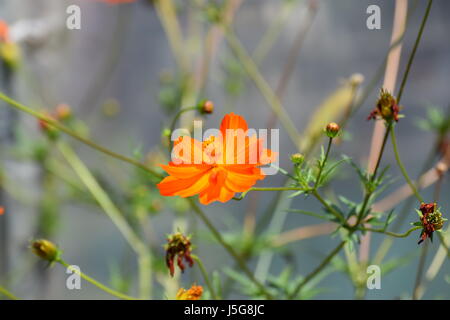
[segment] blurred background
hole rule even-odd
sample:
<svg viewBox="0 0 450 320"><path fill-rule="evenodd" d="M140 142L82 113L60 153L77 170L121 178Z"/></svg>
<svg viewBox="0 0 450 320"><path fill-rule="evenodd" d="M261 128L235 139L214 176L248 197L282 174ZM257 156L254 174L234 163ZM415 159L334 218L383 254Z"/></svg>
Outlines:
<svg viewBox="0 0 450 320"><path fill-rule="evenodd" d="M17 42L21 52L20 65L12 71L3 66L0 81L1 91L36 110L51 110L63 103L71 107L78 129L98 143L122 154L142 157L151 163L167 161L161 153L162 133L181 106L188 106L203 98L214 101L216 111L205 119L204 127L217 128L224 114L232 111L244 116L252 128L266 128L272 113L269 106L223 38L218 35L208 69L203 80L205 52L215 11L222 1L174 0L183 37L178 43L167 36L163 6L143 0L117 5L92 0L0 0L0 19L8 23L13 41ZM66 271L59 266L48 268L28 252L29 239L48 237L62 248L65 259L93 277L116 288L133 293L136 288L136 261L130 248L116 228L86 192L78 189L81 183L69 168L40 131L35 119L25 114L19 114L0 101L0 205L7 210L0 217L0 282L25 299L102 299L111 297L83 282L83 290L66 290ZM316 109L354 73L364 75L363 90L375 79L376 84L349 123L344 141L333 150L334 158L345 153L365 168L368 159L374 122L365 121L375 103L382 78L377 76L389 49L395 1L343 0L245 0L236 2L232 27L244 47L252 56L271 87L280 89L280 81L296 41L300 44L288 69L292 72L280 98L289 117L301 133L307 128ZM224 266L233 270L235 264L179 199L162 199L155 190L154 182L127 165L97 152L71 139L67 140L151 245L155 261L154 298L166 299L179 282L187 288L193 281L202 282L199 272L188 270L180 279L170 280L161 265L166 234L179 228L194 235L193 241L208 270L217 270L220 278L225 279ZM450 1L435 0L402 100L404 117L397 127L400 152L411 175L416 178L434 147L435 134L419 129L418 120L426 118L430 106L446 112L449 105L450 44L448 40ZM413 289L420 253L416 239L417 234L395 241L385 260L396 266L382 277L382 290L367 290L367 299L390 299L409 298ZM239 245L246 241L245 230L255 220L259 223L275 194L249 195L244 201L210 205L204 209L228 239ZM303 275L312 270L337 243L336 237L322 235L288 243L275 251L268 271L275 277L288 267ZM345 262L344 254L319 283L314 299L353 299L355 294L351 280L339 264ZM404 70L425 10L426 1L408 1L409 17L400 61L399 79ZM363 196L352 169L345 168L328 188L356 201ZM424 294L425 299L450 299L448 258ZM321 223L316 218L286 213L270 224L275 233ZM297 150L278 121L273 127L280 128L280 167L291 168L289 156ZM391 165L390 173L396 180L384 195L404 184L391 150L388 146L382 165ZM71 3L81 7L81 30L67 30L66 9ZM381 7L381 30L368 30L366 9L371 3ZM296 197L289 206L306 210L318 209L317 201ZM444 177L440 205L445 215L449 208L448 181ZM280 175L267 177L260 185L280 186L285 179ZM370 245L372 258L385 236L374 233ZM412 208L399 230L406 230L417 217ZM250 268L262 271L264 263L257 257L250 261ZM437 241L428 247L428 266L439 246ZM431 201L434 192L431 186L422 194ZM240 291L232 288L229 297L242 298ZM50 152L52 160L42 162L42 155ZM181 120L190 124L194 115L187 115ZM76 185L67 184L55 171ZM136 211L136 200L145 209Z"/></svg>

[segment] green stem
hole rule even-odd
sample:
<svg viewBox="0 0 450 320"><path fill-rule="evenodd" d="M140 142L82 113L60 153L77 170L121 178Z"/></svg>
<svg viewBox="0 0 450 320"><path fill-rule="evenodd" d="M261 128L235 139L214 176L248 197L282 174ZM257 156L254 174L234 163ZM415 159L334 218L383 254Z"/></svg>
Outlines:
<svg viewBox="0 0 450 320"><path fill-rule="evenodd" d="M255 277L251 270L247 266L245 262L239 254L225 241L220 233L214 226L210 221L205 214L197 204L192 198L188 198L188 202L189 201L194 211L205 224L219 243L220 243L233 258L237 263L238 265L247 276L257 287L260 291L267 299L272 300L273 298L272 296L266 289Z"/></svg>
<svg viewBox="0 0 450 320"><path fill-rule="evenodd" d="M80 276L80 277L89 282L93 285L106 292L118 298L125 300L137 300L139 299L124 294L114 290L106 286L94 279L88 276L82 272L77 269L71 267L71 265L64 261L64 260L60 258L55 261L61 264L61 265L69 269Z"/></svg>
<svg viewBox="0 0 450 320"><path fill-rule="evenodd" d="M305 191L309 190L302 187L253 187L242 193L241 194L239 197L234 197L233 199L238 201L242 200L246 196L248 192L253 191L299 191L303 190Z"/></svg>
<svg viewBox="0 0 450 320"><path fill-rule="evenodd" d="M312 193L317 199L320 202L327 208L329 212L333 214L341 223L345 224L346 222L344 217L336 210L320 195L316 189L311 189Z"/></svg>
<svg viewBox="0 0 450 320"><path fill-rule="evenodd" d="M180 109L177 113L173 119L171 123L170 130L170 134L168 137L168 142L169 152L171 151L172 143L171 137L177 123L182 114L183 114L186 112L194 110L196 110L199 108L196 106L192 106L194 107L188 107Z"/></svg>
<svg viewBox="0 0 450 320"><path fill-rule="evenodd" d="M429 0L428 3L424 16L422 20L418 34L416 38L414 46L409 58L406 69L405 73L404 73L397 97L397 103L400 103L401 98L406 84L407 80L411 67L413 61L419 44L423 33L424 28L426 24L430 11L433 0Z"/></svg>
<svg viewBox="0 0 450 320"><path fill-rule="evenodd" d="M6 289L4 287L0 286L0 294L2 294L8 298L8 299L13 300L18 300L20 299L16 297L16 296Z"/></svg>
<svg viewBox="0 0 450 320"><path fill-rule="evenodd" d="M421 196L418 192L417 189L412 181L409 176L400 158L396 140L395 132L393 128L393 127L390 128L391 134L391 138L396 161L406 181L410 187L413 193L418 200L420 202L424 202L423 198Z"/></svg>
<svg viewBox="0 0 450 320"><path fill-rule="evenodd" d="M362 227L358 227L359 230L367 231L385 234L393 237L400 238L404 238L409 236L413 231L418 230L422 228L421 226L416 226L401 234L392 232L386 231L382 229L377 229Z"/></svg>
<svg viewBox="0 0 450 320"><path fill-rule="evenodd" d="M316 181L313 188L314 190L317 189L320 179L324 167L325 167L330 151L332 143L333 138L330 137L328 143L326 152L324 160L320 163L319 170Z"/></svg>
<svg viewBox="0 0 450 320"><path fill-rule="evenodd" d="M214 300L218 300L218 298L216 294L213 285L212 287L212 282L210 281L209 276L204 266L202 261L198 256L194 255L191 254L191 256L197 263L202 274L206 284L210 292L212 297Z"/></svg>
<svg viewBox="0 0 450 320"><path fill-rule="evenodd" d="M290 295L289 294L288 299L294 299L305 285L310 281L320 272L325 268L328 264L340 251L344 246L346 242L346 240L344 240L340 242L340 243L336 248L332 250L328 256L324 259L320 265L304 278L302 282L300 282Z"/></svg>
<svg viewBox="0 0 450 320"><path fill-rule="evenodd" d="M4 101L9 104L16 109L29 114L45 122L59 130L65 133L79 141L101 152L119 160L129 163L137 167L146 171L156 177L161 178L161 175L155 171L149 168L145 165L133 159L116 153L110 150L99 145L88 139L81 136L74 131L61 124L61 123L55 120L45 116L34 110L12 99L1 92L0 93L0 99Z"/></svg>
<svg viewBox="0 0 450 320"><path fill-rule="evenodd" d="M146 245L143 243L105 191L99 184L93 175L77 155L70 147L70 146L60 141L57 145L63 156L98 203L122 234L128 243L138 256L138 262L140 278L140 290L142 298L149 298L149 295L151 280L149 273L151 269L151 257Z"/></svg>
<svg viewBox="0 0 450 320"><path fill-rule="evenodd" d="M382 144L373 173L370 178L370 182L373 182L376 178L377 173L381 162L382 157L384 153L385 148L390 131L392 127L392 123L389 123L384 136ZM364 217L365 212L371 196L372 196L373 192L372 190L367 190L367 188L366 187L365 195L361 209L357 217L357 221L355 225L356 228L360 223Z"/></svg>

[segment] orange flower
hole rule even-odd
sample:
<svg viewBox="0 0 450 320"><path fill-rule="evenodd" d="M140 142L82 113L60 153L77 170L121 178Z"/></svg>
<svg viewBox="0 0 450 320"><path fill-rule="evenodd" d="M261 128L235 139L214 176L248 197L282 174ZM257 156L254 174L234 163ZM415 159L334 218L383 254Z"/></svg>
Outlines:
<svg viewBox="0 0 450 320"><path fill-rule="evenodd" d="M200 300L201 297L203 293L203 288L204 287L200 286L193 285L190 289L186 290L184 288L180 288L176 295L176 300Z"/></svg>
<svg viewBox="0 0 450 320"><path fill-rule="evenodd" d="M9 28L7 24L7 23L2 20L0 20L0 42L8 42L10 41L9 34Z"/></svg>
<svg viewBox="0 0 450 320"><path fill-rule="evenodd" d="M216 136L213 135L203 142L187 137L181 137L175 142L172 154L172 162L161 166L169 175L158 184L161 195L170 196L190 197L199 194L201 203L206 205L214 201L227 202L238 192L244 192L253 186L258 180L262 180L265 176L259 166L267 164L274 161L276 155L270 150L263 148L263 141L255 136L247 136L248 127L244 117L230 113L223 118L220 128L220 134Z"/></svg>
<svg viewBox="0 0 450 320"><path fill-rule="evenodd" d="M5 212L5 211L4 207L0 206L0 216L4 214Z"/></svg>

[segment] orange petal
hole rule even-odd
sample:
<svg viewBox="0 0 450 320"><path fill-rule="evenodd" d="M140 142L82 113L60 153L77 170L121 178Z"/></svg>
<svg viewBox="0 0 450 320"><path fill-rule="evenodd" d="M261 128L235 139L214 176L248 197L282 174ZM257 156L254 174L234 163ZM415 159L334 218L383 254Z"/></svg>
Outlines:
<svg viewBox="0 0 450 320"><path fill-rule="evenodd" d="M235 114L234 113L230 113L226 115L225 115L221 122L220 131L221 131L224 138L226 137L226 130L229 129L242 129L245 133L248 129L248 127L247 123L243 117Z"/></svg>
<svg viewBox="0 0 450 320"><path fill-rule="evenodd" d="M225 184L226 187L235 192L243 192L247 190L253 186L257 181L265 178L258 171L253 174L246 174L235 172L237 171L228 170L227 174L227 178Z"/></svg>
<svg viewBox="0 0 450 320"><path fill-rule="evenodd" d="M195 180L197 181L189 187L182 190L176 193L176 195L183 197L189 197L200 193L206 189L209 185L209 174L202 174L199 179Z"/></svg>
<svg viewBox="0 0 450 320"><path fill-rule="evenodd" d="M173 163L169 163L169 165L160 165L168 174L175 177L179 179L186 179L191 178L200 174L204 173L211 168L210 166L206 165L174 165Z"/></svg>
<svg viewBox="0 0 450 320"><path fill-rule="evenodd" d="M187 190L191 191L191 188L196 188L199 186L195 184L204 176L208 177L208 174L201 174L187 179L179 179L173 176L169 176L163 179L157 186L159 190L161 195L166 196L170 196L179 195L179 193L183 193L183 190Z"/></svg>

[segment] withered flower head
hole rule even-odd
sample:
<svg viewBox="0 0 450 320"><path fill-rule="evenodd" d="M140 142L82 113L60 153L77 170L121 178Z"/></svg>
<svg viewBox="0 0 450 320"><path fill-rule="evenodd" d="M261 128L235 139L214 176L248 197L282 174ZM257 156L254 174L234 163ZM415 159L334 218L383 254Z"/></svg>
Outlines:
<svg viewBox="0 0 450 320"><path fill-rule="evenodd" d="M436 203L422 203L419 208L421 217L419 223L423 227L422 231L420 235L420 241L417 243L420 244L429 237L432 242L433 238L433 232L442 229L445 221L448 220L442 217L442 214L438 208Z"/></svg>
<svg viewBox="0 0 450 320"><path fill-rule="evenodd" d="M390 94L387 90L381 89L380 95L375 108L368 116L367 120L376 119L383 119L387 122L395 121L398 122L399 118L400 107L398 106L396 98Z"/></svg>
<svg viewBox="0 0 450 320"><path fill-rule="evenodd" d="M31 244L31 248L33 252L34 253L39 257L50 262L52 262L58 259L60 252L55 244L47 240L43 239L38 239L40 240L34 240Z"/></svg>
<svg viewBox="0 0 450 320"><path fill-rule="evenodd" d="M191 247L190 237L185 237L182 233L178 232L168 236L167 241L168 242L165 246L166 254L166 264L169 269L171 277L173 276L175 271L175 266L174 262L176 258L178 266L183 273L185 269L185 266L183 260L188 263L189 267L193 267L194 261L191 255L192 245Z"/></svg>
<svg viewBox="0 0 450 320"><path fill-rule="evenodd" d="M340 126L336 123L335 122L331 122L326 126L325 131L326 135L330 138L334 138L338 135L340 130Z"/></svg>
<svg viewBox="0 0 450 320"><path fill-rule="evenodd" d="M203 293L203 287L201 286L193 285L190 289L186 290L184 288L180 288L176 295L176 300L200 300Z"/></svg>

